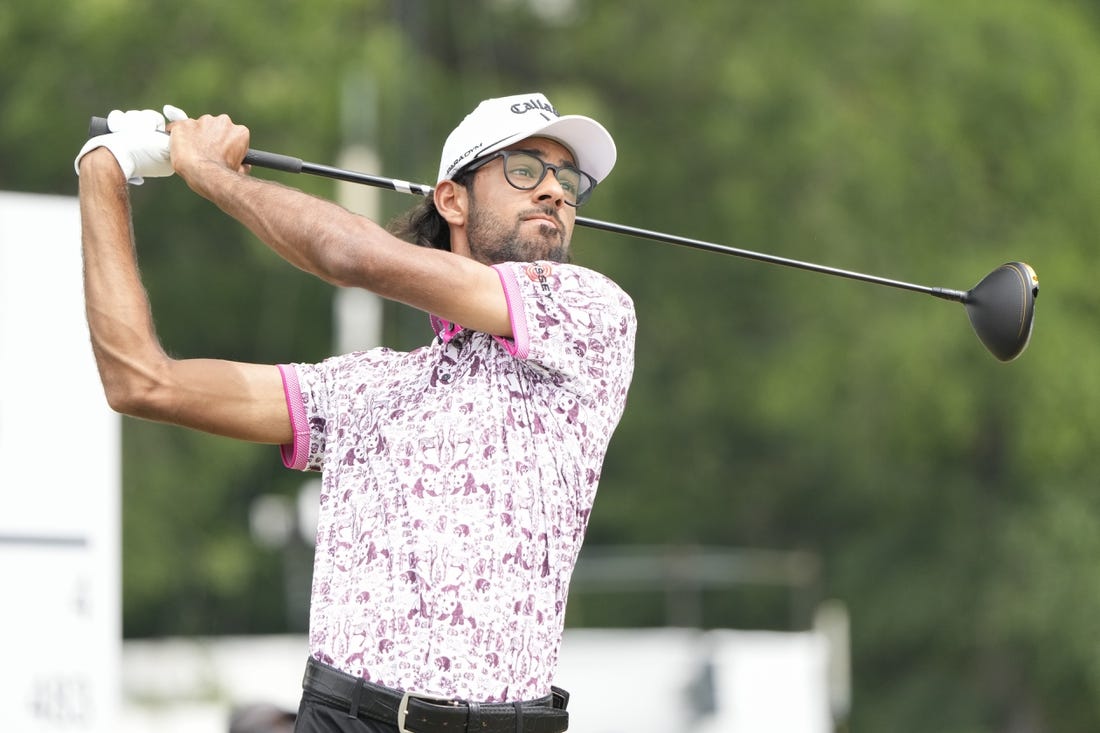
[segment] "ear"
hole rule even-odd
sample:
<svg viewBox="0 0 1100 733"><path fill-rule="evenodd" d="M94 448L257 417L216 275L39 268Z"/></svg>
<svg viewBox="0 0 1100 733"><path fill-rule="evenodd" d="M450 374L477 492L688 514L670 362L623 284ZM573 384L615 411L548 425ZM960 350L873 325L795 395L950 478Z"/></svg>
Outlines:
<svg viewBox="0 0 1100 733"><path fill-rule="evenodd" d="M461 226L465 224L468 208L468 202L467 189L451 180L444 180L435 187L433 195L435 206L440 216L452 226Z"/></svg>

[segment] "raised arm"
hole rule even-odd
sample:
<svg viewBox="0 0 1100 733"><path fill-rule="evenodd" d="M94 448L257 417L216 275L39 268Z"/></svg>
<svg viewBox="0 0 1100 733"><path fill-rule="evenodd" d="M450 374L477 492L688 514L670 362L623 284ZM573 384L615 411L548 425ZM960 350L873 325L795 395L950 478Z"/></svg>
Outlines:
<svg viewBox="0 0 1100 733"><path fill-rule="evenodd" d="M165 354L156 335L147 298L136 260L127 186L123 172L107 148L98 148L81 157L79 164L85 299L92 346L109 405L115 410L128 415L188 427L212 433L262 443L283 444L291 441L291 429L280 376L276 367L205 359L175 360Z"/></svg>
<svg viewBox="0 0 1100 733"><path fill-rule="evenodd" d="M512 335L503 288L496 272L490 267L463 256L421 247L398 239L376 223L325 200L267 181L255 179L241 171L241 162L249 146L249 131L224 116L175 121L170 129L172 165L192 189L244 224L288 262L335 285L360 287L475 330L503 336Z"/></svg>

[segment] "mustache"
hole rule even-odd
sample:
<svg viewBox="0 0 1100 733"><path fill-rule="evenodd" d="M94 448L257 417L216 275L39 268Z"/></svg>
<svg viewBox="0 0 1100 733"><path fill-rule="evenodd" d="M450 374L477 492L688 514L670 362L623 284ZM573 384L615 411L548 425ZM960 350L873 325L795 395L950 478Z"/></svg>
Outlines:
<svg viewBox="0 0 1100 733"><path fill-rule="evenodd" d="M559 212L555 207L548 207L537 206L520 213L520 220L533 216L546 216L552 218L557 224L560 231L564 233L565 229L564 223L560 217Z"/></svg>

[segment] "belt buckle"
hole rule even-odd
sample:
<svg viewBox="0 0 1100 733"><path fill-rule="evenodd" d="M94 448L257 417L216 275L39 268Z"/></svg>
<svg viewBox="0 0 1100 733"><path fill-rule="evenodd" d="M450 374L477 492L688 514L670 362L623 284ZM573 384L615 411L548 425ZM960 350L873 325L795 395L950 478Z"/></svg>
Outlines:
<svg viewBox="0 0 1100 733"><path fill-rule="evenodd" d="M458 706L458 701L451 697L430 695L426 694L412 693L405 691L398 706L397 715L397 726L399 733L415 733L414 731L410 731L404 726L408 711L408 703L411 698L432 702L448 703L454 706Z"/></svg>

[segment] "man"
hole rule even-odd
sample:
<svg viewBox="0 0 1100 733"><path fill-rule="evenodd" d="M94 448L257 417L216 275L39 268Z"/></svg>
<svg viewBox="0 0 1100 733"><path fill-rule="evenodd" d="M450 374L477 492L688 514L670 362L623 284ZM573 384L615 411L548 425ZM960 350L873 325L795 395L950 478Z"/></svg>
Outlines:
<svg viewBox="0 0 1100 733"><path fill-rule="evenodd" d="M111 133L89 141L78 157L87 311L93 346L109 405L122 413L251 441L280 445L287 467L323 472L313 584L307 666L297 731L506 731L552 733L566 729L565 692L551 687L559 652L570 577L585 531L608 441L622 413L633 367L635 320L632 301L604 275L566 263L577 209L615 164L615 145L604 127L583 116L560 116L542 94L527 94L484 101L456 127L444 144L435 194L406 221L412 244L329 202L247 175L248 130L224 116L193 119L168 106L170 137L159 114L150 111L112 112ZM321 363L266 366L205 359L172 359L159 346L136 264L126 182L176 172L197 192L246 225L283 258L335 285L362 287L430 313L436 340L408 354L380 349L334 357Z"/></svg>

